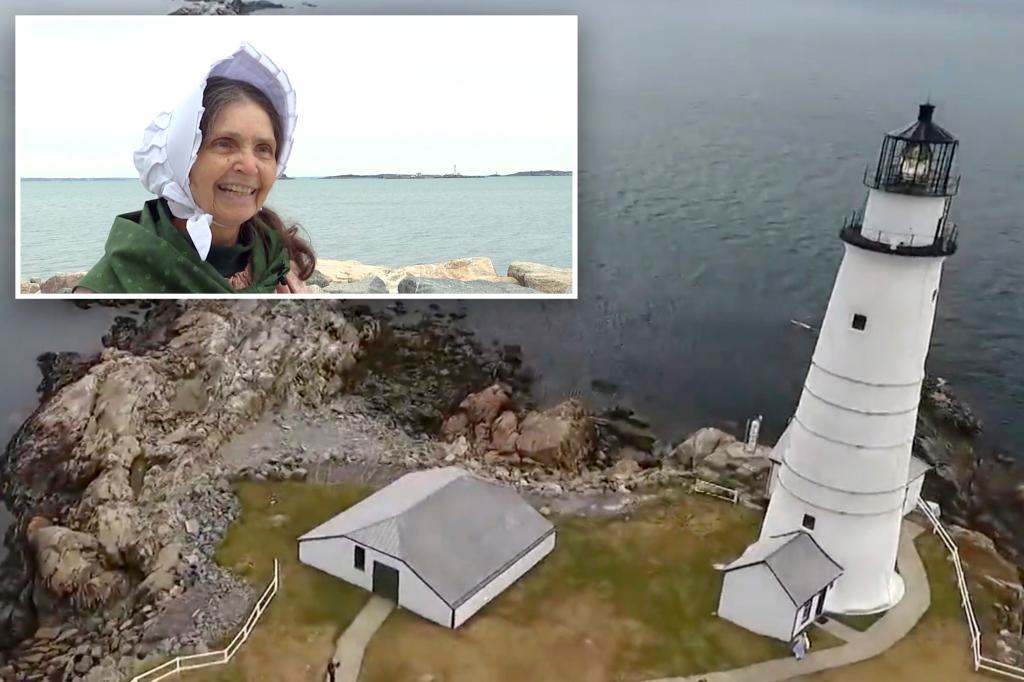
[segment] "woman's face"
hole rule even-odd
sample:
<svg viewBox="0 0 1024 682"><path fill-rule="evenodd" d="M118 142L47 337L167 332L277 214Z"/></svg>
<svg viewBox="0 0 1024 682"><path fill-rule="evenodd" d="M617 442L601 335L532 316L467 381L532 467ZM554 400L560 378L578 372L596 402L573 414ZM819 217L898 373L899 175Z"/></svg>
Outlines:
<svg viewBox="0 0 1024 682"><path fill-rule="evenodd" d="M250 101L244 100L225 106L210 126L189 175L190 187L194 199L200 208L213 216L215 222L225 226L236 227L255 215L263 204L277 176L276 143L270 118L260 106Z"/></svg>

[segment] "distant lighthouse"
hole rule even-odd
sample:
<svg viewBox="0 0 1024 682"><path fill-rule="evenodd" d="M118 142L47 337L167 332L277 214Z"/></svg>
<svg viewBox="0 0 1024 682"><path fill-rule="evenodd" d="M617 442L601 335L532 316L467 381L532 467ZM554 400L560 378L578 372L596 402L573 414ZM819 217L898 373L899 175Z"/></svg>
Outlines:
<svg viewBox="0 0 1024 682"><path fill-rule="evenodd" d="M796 412L774 450L770 500L761 532L761 539L803 529L844 569L825 601L825 610L841 613L868 613L889 609L901 599L905 586L895 569L901 519L915 505L924 471L911 452L943 261L956 251L957 228L947 220L951 200L960 182L951 173L958 140L933 121L934 104L922 104L914 124L885 135L876 166L866 171L864 180L869 189L864 209L846 221L840 232L844 253Z"/></svg>
<svg viewBox="0 0 1024 682"><path fill-rule="evenodd" d="M768 505L759 539L728 567L719 614L752 630L784 638L800 631L820 612L869 613L886 610L903 598L904 583L895 569L902 517L915 507L927 466L911 453L943 262L956 251L957 228L948 221L949 206L960 179L951 175L958 140L933 121L934 104L922 104L915 123L885 135L876 165L865 172L864 181L869 188L863 212L855 212L840 229L845 252L837 275L797 409L773 451ZM766 625L766 613L748 575L757 561L783 565L782 585L801 587L795 620L787 613L777 617L782 625Z"/></svg>

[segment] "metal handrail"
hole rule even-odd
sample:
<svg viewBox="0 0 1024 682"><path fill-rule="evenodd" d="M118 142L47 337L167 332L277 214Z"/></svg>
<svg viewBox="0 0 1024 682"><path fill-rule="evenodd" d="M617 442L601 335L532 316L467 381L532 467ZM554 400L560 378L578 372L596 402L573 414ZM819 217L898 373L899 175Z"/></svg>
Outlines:
<svg viewBox="0 0 1024 682"><path fill-rule="evenodd" d="M981 654L982 645L981 634L973 608L965 576L956 543L943 526L926 501L919 497L917 503L918 507L933 525L933 530L947 548L953 561L957 577L958 585L961 595L961 603L971 637L971 646L974 670L984 670L1017 680L1024 680L1024 669L1019 667L986 657Z"/></svg>
<svg viewBox="0 0 1024 682"><path fill-rule="evenodd" d="M863 228L863 216L860 211L855 211L843 220L842 230L851 230L856 233L880 242L883 234L893 238L902 239L894 246L923 247L935 245L941 245L947 247L955 243L958 235L958 225L945 219L940 229L932 234L916 234L908 232L897 232L888 230L874 229L866 232ZM909 241L901 240L909 237ZM920 240L915 245L915 239Z"/></svg>
<svg viewBox="0 0 1024 682"><path fill-rule="evenodd" d="M229 663L254 629L259 619L269 606L270 602L279 590L280 584L279 562L275 558L273 578L256 603L246 621L227 647L218 651L179 656L158 666L132 678L130 682L158 682L180 672Z"/></svg>

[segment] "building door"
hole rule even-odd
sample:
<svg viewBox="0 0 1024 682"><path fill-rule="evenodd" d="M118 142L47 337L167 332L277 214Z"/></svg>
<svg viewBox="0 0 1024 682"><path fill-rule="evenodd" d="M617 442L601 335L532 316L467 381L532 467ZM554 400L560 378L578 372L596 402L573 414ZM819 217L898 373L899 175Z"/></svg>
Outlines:
<svg viewBox="0 0 1024 682"><path fill-rule="evenodd" d="M375 560L373 568L373 585L372 592L397 603L399 591L399 574L397 570Z"/></svg>

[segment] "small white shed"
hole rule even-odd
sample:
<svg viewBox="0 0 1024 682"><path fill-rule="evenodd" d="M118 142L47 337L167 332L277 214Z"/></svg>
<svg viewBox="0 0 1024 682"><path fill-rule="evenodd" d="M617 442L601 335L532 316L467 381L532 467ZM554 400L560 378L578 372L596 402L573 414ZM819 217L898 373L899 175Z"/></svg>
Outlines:
<svg viewBox="0 0 1024 682"><path fill-rule="evenodd" d="M459 626L551 552L555 544L555 527L512 489L476 478L457 466L409 473L298 538L299 561L387 598L429 620L452 629Z"/></svg>
<svg viewBox="0 0 1024 682"><path fill-rule="evenodd" d="M753 632L785 641L791 641L805 629L822 613L827 592L843 572L841 567L824 552L811 535L802 530L760 540L749 546L740 557L725 567L718 611L719 616Z"/></svg>

